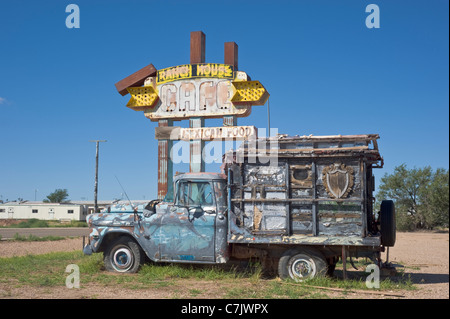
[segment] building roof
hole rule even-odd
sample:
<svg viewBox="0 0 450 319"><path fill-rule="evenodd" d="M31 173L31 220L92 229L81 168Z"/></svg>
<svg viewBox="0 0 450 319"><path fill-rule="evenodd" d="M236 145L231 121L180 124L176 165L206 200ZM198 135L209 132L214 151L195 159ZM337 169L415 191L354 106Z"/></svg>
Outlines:
<svg viewBox="0 0 450 319"><path fill-rule="evenodd" d="M29 205L38 206L52 206L61 205L59 206L68 205L85 205L92 206L95 204L94 201L74 201L59 203L48 203L41 201L30 201L27 200L23 201L11 201L4 203L0 203L0 205L5 206L31 206ZM124 202L128 203L128 201L118 200L110 200L108 201L97 201L97 204L100 206L110 205L118 203L122 203ZM146 203L150 201L148 200L132 200L132 202Z"/></svg>
<svg viewBox="0 0 450 319"><path fill-rule="evenodd" d="M79 204L70 202L58 203L47 203L40 201L19 201L21 202L13 201L9 201L11 202L1 203L0 202L0 206L70 206L81 205Z"/></svg>

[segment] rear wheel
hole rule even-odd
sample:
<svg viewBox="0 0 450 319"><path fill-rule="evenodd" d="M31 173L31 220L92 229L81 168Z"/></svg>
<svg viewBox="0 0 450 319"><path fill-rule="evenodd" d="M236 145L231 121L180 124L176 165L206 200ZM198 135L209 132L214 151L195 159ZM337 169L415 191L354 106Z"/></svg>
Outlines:
<svg viewBox="0 0 450 319"><path fill-rule="evenodd" d="M280 259L278 267L279 275L281 279L292 279L299 282L308 280L318 276L324 276L327 271L327 264L325 258L318 252L312 249L293 249L286 251Z"/></svg>
<svg viewBox="0 0 450 319"><path fill-rule="evenodd" d="M121 237L108 246L104 254L104 260L105 268L109 271L124 273L134 273L138 271L139 267L144 261L144 255L139 246L135 241L130 238L126 237Z"/></svg>

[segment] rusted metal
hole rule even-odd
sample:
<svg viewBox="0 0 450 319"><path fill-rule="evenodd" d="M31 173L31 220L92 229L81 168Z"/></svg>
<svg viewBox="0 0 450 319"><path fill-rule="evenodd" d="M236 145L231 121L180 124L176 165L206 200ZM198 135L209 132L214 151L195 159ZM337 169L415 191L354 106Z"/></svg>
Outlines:
<svg viewBox="0 0 450 319"><path fill-rule="evenodd" d="M381 158L377 149L369 148L370 143L379 135L355 135L353 136L334 136L316 137L312 136L294 137L281 136L257 140L255 144L246 140L236 152L243 154L242 162L237 163L237 156L232 164L228 164L240 186L234 187L231 202L236 216L230 224L230 241L251 243L276 242L279 238L267 236L255 239L255 229L263 231L267 234L271 232L282 234L285 241L292 243L316 244L324 242L328 245L364 245L368 244L379 245L380 241L376 229L369 225L366 219L373 215L373 211L368 209L366 198L371 195L373 190L366 190L366 179L372 179L365 169L365 165L374 165ZM279 158L277 165L270 165L259 162L259 155L268 152L278 153L287 149L292 156ZM257 142L271 140L279 141L276 147ZM252 155L252 149L256 144L265 146L256 153ZM311 155L311 151L328 151L325 153ZM361 160L366 164L361 166Z"/></svg>
<svg viewBox="0 0 450 319"><path fill-rule="evenodd" d="M172 141L168 139L159 139L158 142L158 193L157 198L161 200L165 197L169 190L169 188L172 184L173 168L173 163L170 157L170 150L172 147ZM164 127L168 127L172 126L172 120L160 120L158 123L160 128Z"/></svg>

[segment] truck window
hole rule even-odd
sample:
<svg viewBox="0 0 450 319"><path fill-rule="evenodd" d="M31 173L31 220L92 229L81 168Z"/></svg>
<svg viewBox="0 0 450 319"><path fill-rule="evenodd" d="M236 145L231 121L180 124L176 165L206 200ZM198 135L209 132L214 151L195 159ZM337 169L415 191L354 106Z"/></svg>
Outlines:
<svg viewBox="0 0 450 319"><path fill-rule="evenodd" d="M212 206L214 203L214 194L212 190L211 184L208 182L181 182L179 188L178 205L187 206Z"/></svg>

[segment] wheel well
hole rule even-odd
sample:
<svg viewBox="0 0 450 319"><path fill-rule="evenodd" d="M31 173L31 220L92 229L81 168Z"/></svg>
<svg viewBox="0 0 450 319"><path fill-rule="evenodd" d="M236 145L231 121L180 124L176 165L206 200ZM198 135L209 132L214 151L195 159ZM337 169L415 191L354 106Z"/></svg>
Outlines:
<svg viewBox="0 0 450 319"><path fill-rule="evenodd" d="M123 237L127 237L131 239L136 242L136 240L129 234L121 232L110 232L106 234L105 235L100 244L100 246L98 250L96 251L100 252L104 252L109 245L111 243L117 240L118 238Z"/></svg>

